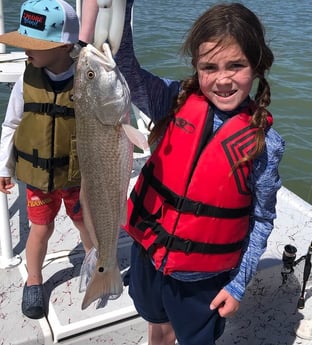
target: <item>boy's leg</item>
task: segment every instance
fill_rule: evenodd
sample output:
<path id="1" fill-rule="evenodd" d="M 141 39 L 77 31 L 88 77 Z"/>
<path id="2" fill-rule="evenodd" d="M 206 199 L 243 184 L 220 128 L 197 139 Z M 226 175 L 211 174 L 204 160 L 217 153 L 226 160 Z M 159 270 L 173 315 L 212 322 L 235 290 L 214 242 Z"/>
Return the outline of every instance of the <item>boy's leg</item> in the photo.
<path id="1" fill-rule="evenodd" d="M 54 226 L 54 221 L 51 224 L 45 225 L 32 224 L 26 245 L 26 259 L 28 275 L 23 291 L 22 306 L 22 311 L 25 316 L 34 319 L 42 318 L 45 314 L 45 308 L 42 281 L 42 267 L 47 249 L 48 241 L 53 232 Z"/>
<path id="2" fill-rule="evenodd" d="M 80 202 L 80 187 L 74 187 L 69 189 L 61 191 L 63 199 L 67 214 L 71 219 L 80 232 L 80 236 L 84 249 L 86 253 L 94 246 L 91 240 L 88 229 L 83 221 L 82 208 Z"/>
<path id="3" fill-rule="evenodd" d="M 42 284 L 42 267 L 47 250 L 48 241 L 52 234 L 54 229 L 54 222 L 47 225 L 32 224 L 26 245 L 26 257 L 28 276 L 26 283 L 27 283 L 27 286 L 34 285 L 38 285 Z"/>
<path id="4" fill-rule="evenodd" d="M 23 314 L 30 318 L 37 319 L 43 317 L 45 313 L 45 307 L 43 295 L 42 276 L 42 267 L 47 250 L 48 242 L 54 230 L 54 219 L 61 205 L 61 200 L 57 191 L 50 193 L 43 192 L 37 189 L 27 188 L 27 205 L 28 217 L 32 224 L 30 230 L 26 245 L 26 260 L 28 275 L 23 291 L 22 306 L 22 310 Z"/>
<path id="5" fill-rule="evenodd" d="M 93 244 L 90 238 L 89 233 L 83 221 L 77 221 L 73 220 L 74 225 L 76 226 L 80 233 L 80 237 L 85 251 L 87 253 L 92 249 L 93 245 Z"/>

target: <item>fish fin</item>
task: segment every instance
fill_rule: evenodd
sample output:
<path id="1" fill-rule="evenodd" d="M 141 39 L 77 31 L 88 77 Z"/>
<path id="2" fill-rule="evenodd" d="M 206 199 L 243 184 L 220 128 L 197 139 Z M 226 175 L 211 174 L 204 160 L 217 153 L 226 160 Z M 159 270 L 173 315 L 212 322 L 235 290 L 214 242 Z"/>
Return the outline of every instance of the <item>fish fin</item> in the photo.
<path id="1" fill-rule="evenodd" d="M 145 151 L 145 150 L 149 150 L 149 146 L 147 141 L 145 135 L 136 128 L 130 125 L 126 124 L 122 124 L 122 128 L 123 128 L 127 136 L 131 142 L 139 148 Z"/>
<path id="2" fill-rule="evenodd" d="M 95 272 L 90 282 L 87 287 L 83 301 L 81 306 L 82 310 L 86 309 L 92 302 L 106 295 L 113 295 L 114 299 L 119 297 L 123 290 L 123 286 L 120 271 L 117 265 L 113 270 L 108 270 L 103 273 L 96 271 Z"/>
<path id="3" fill-rule="evenodd" d="M 96 305 L 96 309 L 104 308 L 107 304 L 108 301 L 110 300 L 114 300 L 120 297 L 120 294 L 115 294 L 117 295 L 111 294 L 107 295 L 105 295 L 101 297 L 98 301 Z"/>
<path id="4" fill-rule="evenodd" d="M 107 304 L 108 300 L 110 299 L 109 296 L 110 295 L 105 295 L 101 297 L 98 301 L 96 305 L 96 309 L 104 308 Z"/>
<path id="5" fill-rule="evenodd" d="M 87 291 L 86 290 L 86 289 L 89 283 L 93 273 L 96 267 L 97 259 L 97 252 L 95 248 L 93 247 L 86 255 L 83 261 L 80 271 L 80 277 L 79 292 Z"/>

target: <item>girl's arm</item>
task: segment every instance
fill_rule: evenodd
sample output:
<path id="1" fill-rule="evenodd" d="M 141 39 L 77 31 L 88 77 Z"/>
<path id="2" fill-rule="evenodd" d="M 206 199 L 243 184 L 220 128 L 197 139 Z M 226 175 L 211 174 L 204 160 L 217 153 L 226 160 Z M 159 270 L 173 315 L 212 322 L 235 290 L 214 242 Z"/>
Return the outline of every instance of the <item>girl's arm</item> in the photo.
<path id="1" fill-rule="evenodd" d="M 266 142 L 266 149 L 264 153 L 253 162 L 253 170 L 250 182 L 254 199 L 254 213 L 251 222 L 250 238 L 237 273 L 233 279 L 225 288 L 236 300 L 241 301 L 243 297 L 248 284 L 256 272 L 259 261 L 267 246 L 267 240 L 273 229 L 273 222 L 276 217 L 276 195 L 282 184 L 278 171 L 278 167 L 285 149 L 285 143 L 275 130 L 271 128 L 267 133 Z"/>
<path id="2" fill-rule="evenodd" d="M 131 24 L 131 9 L 133 4 L 133 0 L 128 0 L 123 37 L 118 53 L 116 55 L 115 59 L 120 70 L 125 77 L 130 88 L 132 101 L 135 105 L 155 122 L 167 114 L 172 105 L 172 101 L 178 94 L 180 86 L 180 82 L 162 78 L 160 78 L 141 68 L 135 56 L 133 45 L 133 38 Z"/>
<path id="3" fill-rule="evenodd" d="M 81 14 L 81 26 L 79 34 L 79 40 L 86 43 L 93 43 L 95 24 L 98 11 L 98 7 L 97 0 L 83 0 Z"/>

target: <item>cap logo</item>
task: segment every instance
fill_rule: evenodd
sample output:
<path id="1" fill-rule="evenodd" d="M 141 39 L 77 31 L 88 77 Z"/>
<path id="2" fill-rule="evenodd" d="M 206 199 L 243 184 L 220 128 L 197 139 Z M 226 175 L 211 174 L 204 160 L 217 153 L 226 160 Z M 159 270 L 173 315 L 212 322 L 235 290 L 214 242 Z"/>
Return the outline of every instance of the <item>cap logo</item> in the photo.
<path id="1" fill-rule="evenodd" d="M 21 25 L 34 29 L 41 30 L 39 31 L 44 31 L 45 28 L 46 16 L 41 14 L 35 13 L 25 10 L 24 9 L 21 19 Z"/>

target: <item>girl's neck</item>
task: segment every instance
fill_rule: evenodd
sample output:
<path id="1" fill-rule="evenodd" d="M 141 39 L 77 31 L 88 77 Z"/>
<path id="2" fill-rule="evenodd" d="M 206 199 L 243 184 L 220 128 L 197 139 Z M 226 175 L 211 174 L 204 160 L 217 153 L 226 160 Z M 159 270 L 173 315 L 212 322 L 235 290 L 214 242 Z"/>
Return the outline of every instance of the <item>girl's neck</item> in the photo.
<path id="1" fill-rule="evenodd" d="M 245 108 L 248 106 L 251 100 L 252 99 L 248 96 L 237 108 L 231 111 L 223 111 L 219 109 L 213 104 L 211 104 L 212 108 L 213 108 L 215 113 L 218 117 L 224 121 L 225 120 L 239 113 Z"/>

